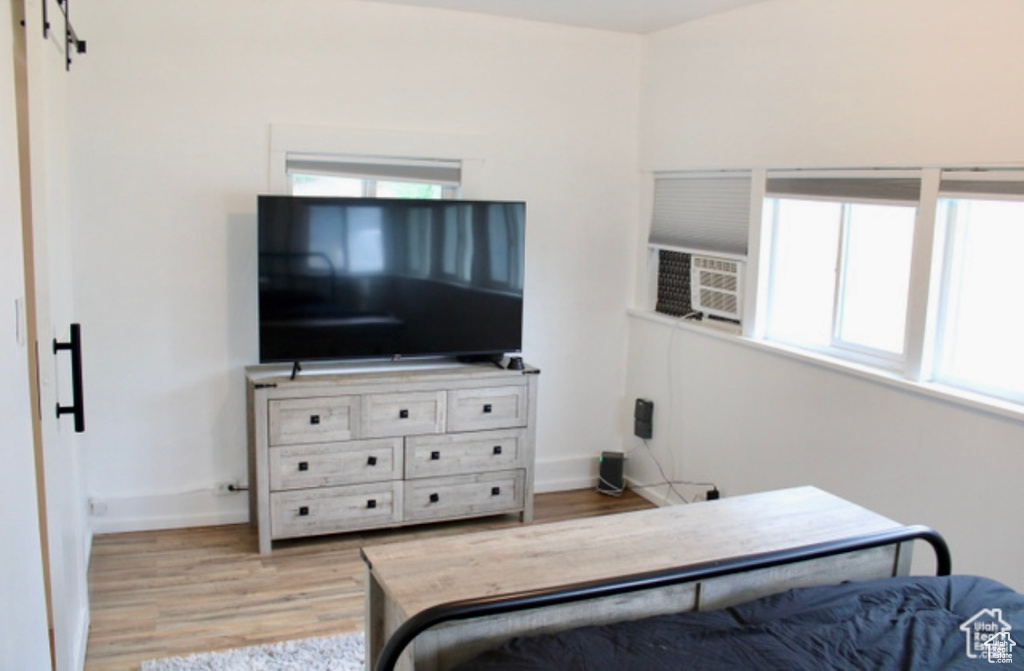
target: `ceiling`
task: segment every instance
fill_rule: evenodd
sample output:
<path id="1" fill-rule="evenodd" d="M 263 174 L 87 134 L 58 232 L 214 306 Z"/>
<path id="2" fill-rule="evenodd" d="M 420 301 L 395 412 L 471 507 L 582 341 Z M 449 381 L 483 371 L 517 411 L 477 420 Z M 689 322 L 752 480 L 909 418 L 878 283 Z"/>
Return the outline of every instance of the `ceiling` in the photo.
<path id="1" fill-rule="evenodd" d="M 370 0 L 376 2 L 448 9 L 590 28 L 643 34 L 660 30 L 694 19 L 765 1 L 761 0 Z"/>

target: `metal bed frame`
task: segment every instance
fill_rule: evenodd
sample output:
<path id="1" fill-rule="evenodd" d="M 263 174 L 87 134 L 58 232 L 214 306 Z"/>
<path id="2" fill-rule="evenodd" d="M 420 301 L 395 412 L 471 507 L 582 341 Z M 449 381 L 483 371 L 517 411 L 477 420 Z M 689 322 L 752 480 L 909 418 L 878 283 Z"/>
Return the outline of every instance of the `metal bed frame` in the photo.
<path id="1" fill-rule="evenodd" d="M 415 615 L 400 626 L 383 646 L 373 671 L 392 671 L 403 651 L 419 634 L 439 624 L 611 596 L 780 566 L 916 540 L 923 540 L 932 547 L 936 558 L 936 576 L 948 576 L 951 572 L 951 556 L 947 543 L 939 533 L 927 526 L 912 525 L 881 532 L 855 536 L 844 539 L 769 552 L 738 556 L 728 559 L 563 586 L 445 603 L 427 609 Z"/>

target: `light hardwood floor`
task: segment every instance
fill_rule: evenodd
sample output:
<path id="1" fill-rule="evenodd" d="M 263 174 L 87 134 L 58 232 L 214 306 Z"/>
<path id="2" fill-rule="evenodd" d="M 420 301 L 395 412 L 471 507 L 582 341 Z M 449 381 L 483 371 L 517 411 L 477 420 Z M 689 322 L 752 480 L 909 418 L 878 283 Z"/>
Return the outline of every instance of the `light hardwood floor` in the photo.
<path id="1" fill-rule="evenodd" d="M 358 533 L 278 543 L 270 556 L 258 555 L 255 529 L 241 525 L 103 535 L 94 538 L 90 570 L 91 625 L 85 671 L 137 671 L 144 660 L 363 630 L 364 568 L 359 556 L 359 547 L 416 538 L 431 538 L 519 524 L 515 515 L 480 520 L 417 526 L 400 530 Z M 588 490 L 536 495 L 534 524 L 653 507 L 646 500 L 628 491 L 618 499 Z"/>

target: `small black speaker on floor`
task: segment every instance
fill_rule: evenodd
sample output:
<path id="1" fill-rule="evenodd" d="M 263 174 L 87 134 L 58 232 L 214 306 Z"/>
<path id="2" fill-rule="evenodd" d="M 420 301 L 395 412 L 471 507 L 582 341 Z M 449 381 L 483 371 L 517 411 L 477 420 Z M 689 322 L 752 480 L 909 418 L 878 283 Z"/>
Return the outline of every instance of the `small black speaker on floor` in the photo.
<path id="1" fill-rule="evenodd" d="M 620 452 L 612 452 L 604 451 L 599 458 L 599 478 L 597 491 L 604 494 L 615 496 L 620 496 L 624 489 L 624 454 Z"/>

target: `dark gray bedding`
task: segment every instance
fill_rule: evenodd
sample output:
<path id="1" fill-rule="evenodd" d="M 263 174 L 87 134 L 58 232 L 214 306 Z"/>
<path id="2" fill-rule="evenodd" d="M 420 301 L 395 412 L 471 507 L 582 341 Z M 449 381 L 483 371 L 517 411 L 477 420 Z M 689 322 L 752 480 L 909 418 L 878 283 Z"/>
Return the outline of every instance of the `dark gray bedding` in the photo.
<path id="1" fill-rule="evenodd" d="M 1024 596 L 997 582 L 972 576 L 905 578 L 797 589 L 718 611 L 660 616 L 609 625 L 587 627 L 545 636 L 517 638 L 458 667 L 458 671 L 516 671 L 533 670 L 628 671 L 748 669 L 769 670 L 871 669 L 904 670 L 1024 668 Z M 975 647 L 968 649 L 969 636 L 975 637 Z"/>

